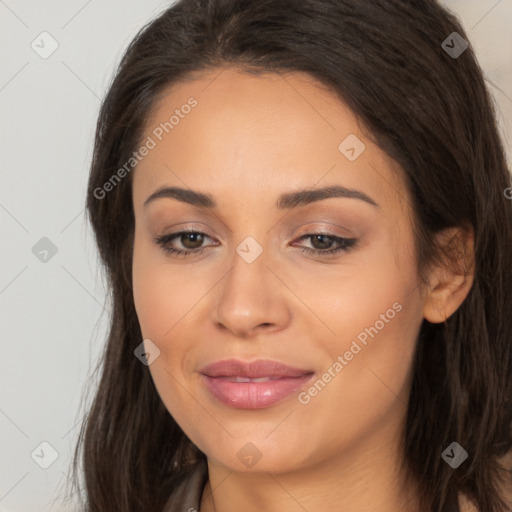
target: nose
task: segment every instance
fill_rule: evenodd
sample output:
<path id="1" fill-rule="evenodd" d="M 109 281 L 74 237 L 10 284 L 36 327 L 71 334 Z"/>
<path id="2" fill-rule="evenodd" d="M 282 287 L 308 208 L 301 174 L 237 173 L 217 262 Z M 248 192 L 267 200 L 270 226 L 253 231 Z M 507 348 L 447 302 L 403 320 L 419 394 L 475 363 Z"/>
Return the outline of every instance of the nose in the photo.
<path id="1" fill-rule="evenodd" d="M 265 249 L 254 261 L 246 260 L 235 251 L 232 260 L 232 266 L 217 288 L 216 304 L 212 309 L 212 319 L 218 328 L 226 330 L 241 338 L 250 338 L 263 332 L 269 333 L 283 329 L 289 324 L 291 317 L 286 295 L 286 288 L 276 276 L 277 272 L 267 256 Z"/>

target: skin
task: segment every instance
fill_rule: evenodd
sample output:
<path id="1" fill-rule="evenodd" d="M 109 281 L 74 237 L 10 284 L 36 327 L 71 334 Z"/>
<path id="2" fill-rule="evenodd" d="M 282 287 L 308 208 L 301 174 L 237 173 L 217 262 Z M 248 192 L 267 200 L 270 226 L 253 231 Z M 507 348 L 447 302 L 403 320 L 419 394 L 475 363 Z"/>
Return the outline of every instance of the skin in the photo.
<path id="1" fill-rule="evenodd" d="M 297 73 L 254 76 L 228 66 L 197 75 L 191 80 L 170 86 L 148 117 L 144 139 L 192 96 L 199 104 L 138 164 L 133 176 L 133 202 L 136 221 L 133 266 L 134 299 L 143 336 L 152 340 L 162 352 L 149 368 L 162 401 L 188 437 L 207 455 L 209 476 L 200 507 L 201 512 L 324 510 L 331 506 L 351 512 L 417 510 L 417 495 L 414 487 L 401 494 L 397 477 L 414 348 L 422 321 L 442 322 L 460 306 L 472 285 L 472 272 L 462 276 L 445 269 L 432 269 L 428 287 L 420 286 L 413 241 L 411 200 L 397 164 L 373 143 L 351 111 L 338 99 L 307 75 Z M 256 410 L 233 409 L 215 400 L 201 383 L 198 371 L 207 364 L 223 359 L 274 359 L 289 365 L 313 370 L 318 378 L 348 349 L 361 331 L 373 325 L 396 302 L 403 307 L 307 405 L 299 402 L 295 393 L 268 408 Z M 282 193 L 337 184 L 366 193 L 379 207 L 354 198 L 330 198 L 286 211 L 275 208 L 275 202 Z M 211 194 L 219 206 L 210 210 L 169 198 L 160 198 L 144 206 L 146 199 L 161 186 L 177 186 Z M 325 250 L 339 245 L 323 245 L 301 236 L 324 229 L 331 235 L 358 239 L 356 248 L 330 256 L 312 255 L 299 251 L 304 247 Z M 206 233 L 203 243 L 178 237 L 169 245 L 182 249 L 208 247 L 202 254 L 179 257 L 167 254 L 154 238 L 190 228 Z M 337 148 L 349 134 L 355 134 L 367 147 L 355 161 L 349 161 Z M 235 250 L 248 235 L 254 238 L 264 251 L 249 264 Z M 249 442 L 258 448 L 262 458 L 249 469 L 236 455 Z M 472 236 L 460 237 L 471 260 Z M 438 237 L 441 243 L 460 231 L 449 230 Z"/>

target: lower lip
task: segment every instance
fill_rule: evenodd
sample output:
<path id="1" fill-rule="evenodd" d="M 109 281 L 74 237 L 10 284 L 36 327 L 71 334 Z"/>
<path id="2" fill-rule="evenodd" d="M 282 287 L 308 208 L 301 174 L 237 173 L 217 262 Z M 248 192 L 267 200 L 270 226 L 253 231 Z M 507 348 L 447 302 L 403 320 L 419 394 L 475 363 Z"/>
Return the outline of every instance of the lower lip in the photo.
<path id="1" fill-rule="evenodd" d="M 201 375 L 203 381 L 213 396 L 224 404 L 234 408 L 245 409 L 259 409 L 268 407 L 290 395 L 304 386 L 313 377 L 313 373 L 297 377 L 284 377 L 279 379 L 262 382 L 249 382 L 241 383 L 231 381 L 223 377 L 212 377 L 205 375 Z"/>

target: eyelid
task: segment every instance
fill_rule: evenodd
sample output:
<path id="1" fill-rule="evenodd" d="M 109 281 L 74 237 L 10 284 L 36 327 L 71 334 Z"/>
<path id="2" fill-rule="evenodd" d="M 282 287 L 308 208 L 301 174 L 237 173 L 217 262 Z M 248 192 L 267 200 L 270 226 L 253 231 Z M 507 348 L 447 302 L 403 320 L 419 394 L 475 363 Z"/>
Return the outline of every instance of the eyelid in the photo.
<path id="1" fill-rule="evenodd" d="M 154 230 L 158 233 L 161 233 L 160 237 L 161 236 L 185 232 L 195 232 L 203 234 L 209 236 L 210 238 L 214 238 L 218 239 L 218 237 L 214 236 L 206 226 L 201 224 L 195 224 L 179 223 L 168 226 L 167 224 L 163 229 Z"/>
<path id="2" fill-rule="evenodd" d="M 326 227 L 324 220 L 323 225 L 313 225 L 309 224 L 300 230 L 302 234 L 298 234 L 299 237 L 308 234 L 321 234 L 327 236 L 337 237 L 344 238 L 360 238 L 360 236 L 352 231 L 347 229 L 331 223 L 326 224 L 332 224 L 332 227 Z"/>

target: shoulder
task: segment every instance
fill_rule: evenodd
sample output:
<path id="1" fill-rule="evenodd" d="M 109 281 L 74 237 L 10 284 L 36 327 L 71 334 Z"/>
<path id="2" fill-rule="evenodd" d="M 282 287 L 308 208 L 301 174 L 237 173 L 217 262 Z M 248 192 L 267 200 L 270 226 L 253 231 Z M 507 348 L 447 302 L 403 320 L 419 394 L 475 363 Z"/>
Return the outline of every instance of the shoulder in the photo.
<path id="1" fill-rule="evenodd" d="M 465 494 L 460 493 L 458 497 L 459 511 L 462 512 L 481 512 L 467 497 Z"/>

